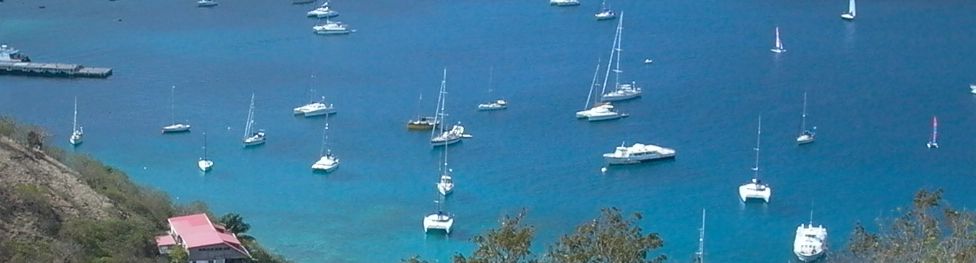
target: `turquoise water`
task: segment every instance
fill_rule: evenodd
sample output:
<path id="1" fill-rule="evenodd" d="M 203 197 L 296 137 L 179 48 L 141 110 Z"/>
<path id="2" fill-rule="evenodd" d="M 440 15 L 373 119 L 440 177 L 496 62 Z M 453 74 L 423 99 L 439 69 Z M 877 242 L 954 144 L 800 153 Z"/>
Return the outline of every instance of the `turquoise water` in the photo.
<path id="1" fill-rule="evenodd" d="M 443 262 L 456 252 L 471 253 L 470 237 L 496 225 L 499 217 L 527 208 L 527 222 L 537 227 L 536 253 L 609 206 L 645 213 L 644 230 L 662 233 L 667 245 L 661 251 L 677 261 L 689 261 L 697 245 L 700 210 L 708 208 L 707 257 L 714 262 L 780 262 L 792 260 L 792 241 L 796 225 L 807 221 L 811 208 L 816 210 L 815 221 L 829 227 L 831 248 L 842 248 L 855 221 L 870 222 L 907 203 L 918 188 L 944 188 L 952 204 L 971 208 L 976 198 L 968 194 L 976 169 L 976 139 L 967 135 L 976 129 L 976 98 L 968 93 L 968 84 L 975 81 L 976 5 L 970 1 L 860 1 L 858 21 L 849 24 L 838 19 L 848 1 L 614 1 L 611 5 L 625 11 L 623 76 L 644 86 L 644 97 L 618 106 L 632 117 L 605 123 L 578 122 L 571 115 L 582 107 L 595 63 L 609 51 L 615 22 L 594 22 L 592 16 L 600 2 L 587 0 L 579 7 L 555 8 L 542 1 L 332 1 L 340 19 L 359 31 L 343 37 L 321 37 L 310 32 L 315 21 L 303 16 L 313 5 L 296 6 L 287 1 L 224 1 L 215 9 L 197 9 L 191 1 L 6 1 L 0 5 L 0 40 L 23 50 L 35 61 L 77 63 L 115 68 L 115 75 L 106 80 L 0 77 L 0 112 L 47 128 L 64 147 L 71 128 L 71 102 L 76 95 L 87 141 L 76 149 L 124 169 L 139 183 L 162 189 L 180 201 L 204 200 L 218 213 L 235 211 L 244 215 L 264 244 L 298 262 L 391 262 L 414 255 Z M 405 131 L 404 122 L 419 112 L 432 113 L 443 67 L 448 69 L 448 110 L 453 120 L 461 120 L 475 137 L 449 149 L 457 188 L 445 207 L 456 215 L 456 232 L 447 238 L 422 233 L 421 217 L 433 209 L 439 152 L 428 145 L 429 133 Z M 336 173 L 312 174 L 309 167 L 318 157 L 323 119 L 293 118 L 291 109 L 306 102 L 311 87 L 334 103 L 340 112 L 331 119 L 333 150 L 344 162 Z M 659 144 L 679 150 L 676 161 L 613 168 L 601 175 L 601 155 L 623 141 Z M 736 188 L 751 176 L 756 116 L 763 115 L 762 167 L 774 193 L 769 205 L 739 203 Z M 251 92 L 257 96 L 256 125 L 269 131 L 268 145 L 244 150 L 240 142 Z M 818 127 L 818 142 L 801 147 L 795 145 L 803 92 L 809 92 L 809 125 Z M 176 85 L 177 118 L 193 124 L 193 133 L 161 136 L 158 129 L 169 122 L 169 86 Z M 486 100 L 489 68 L 494 67 L 495 94 L 509 98 L 510 109 L 489 113 L 475 111 L 475 105 Z M 195 169 L 204 130 L 208 135 L 214 171 L 204 176 Z M 941 150 L 925 149 L 931 116 L 939 115 Z M 788 52 L 778 56 L 771 53 L 774 26 L 779 26 Z M 654 65 L 641 64 L 646 56 L 655 59 Z M 418 106 L 418 93 L 426 99 Z"/>

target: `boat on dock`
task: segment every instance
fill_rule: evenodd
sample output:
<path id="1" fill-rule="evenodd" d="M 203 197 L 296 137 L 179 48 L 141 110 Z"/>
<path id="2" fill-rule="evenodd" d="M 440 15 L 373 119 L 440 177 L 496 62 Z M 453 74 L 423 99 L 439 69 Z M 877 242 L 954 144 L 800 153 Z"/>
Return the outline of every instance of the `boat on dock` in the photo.
<path id="1" fill-rule="evenodd" d="M 0 47 L 0 62 L 32 62 L 28 56 L 21 54 L 19 50 L 13 48 L 3 43 Z"/>

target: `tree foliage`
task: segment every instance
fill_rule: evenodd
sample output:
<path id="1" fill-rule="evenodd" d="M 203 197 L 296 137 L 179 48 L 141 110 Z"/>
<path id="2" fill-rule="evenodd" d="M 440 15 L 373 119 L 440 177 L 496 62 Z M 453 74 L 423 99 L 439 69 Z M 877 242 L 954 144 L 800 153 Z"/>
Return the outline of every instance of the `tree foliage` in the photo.
<path id="1" fill-rule="evenodd" d="M 472 241 L 476 244 L 477 248 L 470 258 L 466 258 L 459 254 L 454 257 L 454 263 L 509 263 L 538 262 L 532 256 L 530 249 L 535 232 L 534 228 L 530 226 L 523 226 L 521 222 L 525 214 L 524 210 L 513 217 L 507 215 L 501 220 L 499 228 L 489 230 L 485 233 L 474 237 Z"/>
<path id="2" fill-rule="evenodd" d="M 240 237 L 244 237 L 246 232 L 250 229 L 250 225 L 244 222 L 244 218 L 240 215 L 236 213 L 229 213 L 220 217 L 218 221 L 228 230 Z"/>
<path id="3" fill-rule="evenodd" d="M 643 230 L 637 225 L 642 216 L 636 212 L 630 220 L 624 217 L 617 208 L 604 208 L 600 217 L 590 222 L 579 226 L 574 233 L 562 237 L 548 252 L 548 258 L 555 262 L 570 263 L 610 262 L 616 263 L 662 262 L 667 258 L 661 255 L 652 259 L 647 259 L 652 251 L 663 246 L 663 241 L 657 233 L 643 234 Z"/>
<path id="4" fill-rule="evenodd" d="M 869 231 L 860 224 L 855 225 L 848 247 L 852 261 L 861 262 L 976 262 L 976 217 L 972 212 L 955 210 L 942 199 L 942 190 L 932 191 L 921 190 L 915 194 L 912 207 L 894 219 L 879 222 L 880 231 L 873 233 Z"/>
<path id="5" fill-rule="evenodd" d="M 169 257 L 169 262 L 172 263 L 185 263 L 189 261 L 187 252 L 186 251 L 185 247 L 184 247 L 180 245 L 176 245 L 170 250 Z"/>

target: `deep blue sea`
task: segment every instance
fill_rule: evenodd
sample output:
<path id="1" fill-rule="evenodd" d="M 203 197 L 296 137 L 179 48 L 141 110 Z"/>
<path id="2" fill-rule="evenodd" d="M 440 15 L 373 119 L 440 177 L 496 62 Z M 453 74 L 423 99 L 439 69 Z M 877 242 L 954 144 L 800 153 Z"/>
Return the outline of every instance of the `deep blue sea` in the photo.
<path id="1" fill-rule="evenodd" d="M 165 191 L 180 202 L 206 201 L 216 213 L 242 213 L 263 244 L 297 262 L 392 262 L 415 255 L 445 263 L 455 252 L 471 253 L 471 237 L 497 225 L 499 217 L 527 209 L 527 222 L 538 229 L 535 253 L 541 255 L 552 242 L 611 206 L 646 215 L 640 226 L 665 238 L 663 252 L 676 262 L 689 261 L 696 250 L 701 209 L 707 209 L 706 257 L 713 262 L 791 262 L 794 231 L 815 210 L 815 221 L 829 228 L 831 248 L 841 250 L 854 224 L 894 215 L 893 209 L 909 204 L 915 190 L 943 188 L 949 201 L 959 207 L 973 207 L 976 166 L 976 98 L 967 86 L 976 79 L 976 2 L 966 0 L 920 1 L 908 0 L 860 1 L 857 21 L 848 24 L 838 17 L 847 7 L 847 0 L 780 1 L 666 0 L 610 1 L 613 8 L 625 11 L 622 76 L 644 87 L 644 97 L 616 105 L 632 117 L 604 123 L 581 122 L 572 116 L 583 105 L 597 59 L 607 60 L 616 21 L 593 21 L 600 1 L 586 0 L 579 7 L 551 8 L 545 0 L 453 1 L 331 1 L 343 21 L 359 31 L 348 36 L 326 37 L 311 33 L 316 21 L 304 16 L 315 5 L 293 5 L 288 1 L 223 1 L 215 8 L 197 8 L 193 1 L 130 1 L 7 0 L 0 4 L 0 41 L 15 46 L 38 62 L 63 62 L 115 68 L 109 79 L 60 79 L 0 76 L 0 113 L 48 128 L 59 145 L 68 149 L 73 98 L 77 97 L 87 141 L 76 149 L 127 171 L 136 182 Z M 428 132 L 407 132 L 404 122 L 420 113 L 433 114 L 442 69 L 447 68 L 449 121 L 462 121 L 474 137 L 449 148 L 457 188 L 444 207 L 456 215 L 455 232 L 446 238 L 422 232 L 421 217 L 434 209 L 440 151 L 430 148 Z M 309 167 L 318 157 L 324 119 L 295 118 L 290 110 L 308 101 L 310 87 L 336 105 L 339 113 L 330 118 L 332 149 L 344 162 L 334 174 L 313 174 Z M 676 160 L 600 170 L 603 154 L 623 142 L 655 143 L 678 150 Z M 770 204 L 741 204 L 736 188 L 752 176 L 757 116 L 763 116 L 762 175 L 774 190 Z M 255 126 L 268 131 L 267 145 L 243 150 L 241 141 L 251 93 L 256 94 Z M 809 92 L 808 125 L 818 127 L 817 143 L 796 146 L 803 92 Z M 194 125 L 191 134 L 160 135 L 160 127 L 170 122 L 170 87 L 175 85 L 176 118 Z M 488 77 L 493 66 L 495 95 L 509 98 L 509 110 L 477 113 L 474 106 L 488 99 Z M 202 132 L 207 132 L 215 170 L 204 176 L 195 168 L 203 141 Z M 932 115 L 939 116 L 941 150 L 926 149 Z M 775 26 L 779 26 L 788 53 L 771 54 Z"/>

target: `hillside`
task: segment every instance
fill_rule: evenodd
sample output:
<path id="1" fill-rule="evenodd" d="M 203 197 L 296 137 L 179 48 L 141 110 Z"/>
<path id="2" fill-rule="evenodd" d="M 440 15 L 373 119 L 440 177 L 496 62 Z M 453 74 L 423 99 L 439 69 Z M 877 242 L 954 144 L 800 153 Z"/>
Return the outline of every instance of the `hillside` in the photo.
<path id="1" fill-rule="evenodd" d="M 0 117 L 0 262 L 164 262 L 169 259 L 159 256 L 153 238 L 169 229 L 165 223 L 169 217 L 194 213 L 209 213 L 207 207 L 199 202 L 186 205 L 175 205 L 165 193 L 139 186 L 131 182 L 125 173 L 83 155 L 67 154 L 57 148 L 43 146 L 46 139 L 43 131 L 35 127 L 19 125 L 9 118 Z M 243 243 L 258 262 L 284 262 L 280 257 L 266 252 L 252 237 Z"/>

